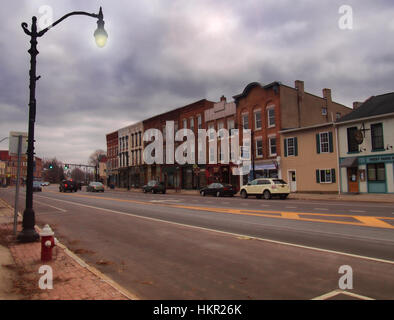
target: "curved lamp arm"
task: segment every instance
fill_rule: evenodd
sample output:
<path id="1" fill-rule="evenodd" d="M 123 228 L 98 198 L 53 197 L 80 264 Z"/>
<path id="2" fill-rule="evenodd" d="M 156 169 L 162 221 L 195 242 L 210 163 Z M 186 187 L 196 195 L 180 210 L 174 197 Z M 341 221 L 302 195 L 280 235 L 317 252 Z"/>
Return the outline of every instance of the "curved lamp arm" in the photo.
<path id="1" fill-rule="evenodd" d="M 33 23 L 31 32 L 28 28 L 28 24 L 24 21 L 21 25 L 23 29 L 26 34 L 31 36 L 40 37 L 44 35 L 47 31 L 55 26 L 67 18 L 71 16 L 78 15 L 83 15 L 98 19 L 97 23 L 98 27 L 95 33 L 96 41 L 99 46 L 103 46 L 103 44 L 108 36 L 104 28 L 104 24 L 102 8 L 101 6 L 98 14 L 93 13 L 89 13 L 81 11 L 75 11 L 67 14 L 62 17 L 49 26 L 42 30 L 37 32 L 35 24 L 37 19 L 36 17 L 33 17 Z"/>

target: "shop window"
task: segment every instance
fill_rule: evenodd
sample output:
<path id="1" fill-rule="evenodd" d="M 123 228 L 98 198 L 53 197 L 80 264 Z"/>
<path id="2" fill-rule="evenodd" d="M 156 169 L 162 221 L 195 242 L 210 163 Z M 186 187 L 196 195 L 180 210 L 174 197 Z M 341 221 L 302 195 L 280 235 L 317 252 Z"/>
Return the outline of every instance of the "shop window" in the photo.
<path id="1" fill-rule="evenodd" d="M 372 124 L 371 127 L 371 136 L 372 146 L 372 150 L 380 150 L 384 149 L 383 134 L 383 130 L 382 123 L 377 123 L 379 124 Z"/>
<path id="2" fill-rule="evenodd" d="M 376 164 L 369 164 L 367 165 L 368 177 L 368 181 L 385 181 L 385 164 L 383 163 L 380 163 Z"/>

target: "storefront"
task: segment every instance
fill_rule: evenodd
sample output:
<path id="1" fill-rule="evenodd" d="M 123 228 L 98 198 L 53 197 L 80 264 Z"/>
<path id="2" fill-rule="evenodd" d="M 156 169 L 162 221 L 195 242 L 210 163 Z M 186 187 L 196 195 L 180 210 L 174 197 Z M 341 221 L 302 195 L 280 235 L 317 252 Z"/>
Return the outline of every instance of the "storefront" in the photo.
<path id="1" fill-rule="evenodd" d="M 340 158 L 341 180 L 342 192 L 355 193 L 394 193 L 394 172 L 393 168 L 394 164 L 394 154 L 389 154 L 385 155 L 367 156 L 354 157 Z"/>
<path id="2" fill-rule="evenodd" d="M 262 162 L 264 163 L 255 163 L 255 175 L 256 179 L 259 178 L 278 178 L 278 170 L 275 164 L 271 161 L 270 163 Z"/>

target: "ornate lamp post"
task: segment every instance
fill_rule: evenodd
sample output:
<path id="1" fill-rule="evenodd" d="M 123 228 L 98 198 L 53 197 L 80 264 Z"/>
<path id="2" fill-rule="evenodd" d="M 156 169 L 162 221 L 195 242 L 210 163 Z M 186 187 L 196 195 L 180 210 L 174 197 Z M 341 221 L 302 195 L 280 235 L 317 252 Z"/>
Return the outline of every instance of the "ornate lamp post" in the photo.
<path id="1" fill-rule="evenodd" d="M 22 27 L 25 33 L 31 37 L 30 42 L 31 46 L 28 52 L 30 55 L 30 81 L 29 86 L 30 90 L 29 105 L 28 145 L 27 152 L 28 157 L 27 170 L 26 195 L 26 207 L 23 216 L 23 229 L 18 235 L 17 239 L 21 242 L 33 242 L 39 240 L 39 234 L 34 230 L 35 222 L 35 214 L 33 208 L 33 196 L 34 146 L 34 131 L 36 111 L 36 100 L 35 96 L 36 82 L 41 76 L 36 77 L 36 57 L 39 53 L 37 49 L 37 39 L 42 36 L 48 31 L 62 21 L 71 16 L 76 15 L 83 15 L 98 19 L 97 24 L 97 28 L 94 34 L 98 47 L 103 47 L 106 43 L 108 35 L 104 28 L 104 23 L 102 9 L 101 6 L 98 14 L 89 13 L 80 11 L 71 12 L 65 15 L 50 26 L 40 31 L 37 30 L 37 18 L 33 15 L 32 20 L 31 30 L 28 29 L 28 23 L 22 23 Z"/>

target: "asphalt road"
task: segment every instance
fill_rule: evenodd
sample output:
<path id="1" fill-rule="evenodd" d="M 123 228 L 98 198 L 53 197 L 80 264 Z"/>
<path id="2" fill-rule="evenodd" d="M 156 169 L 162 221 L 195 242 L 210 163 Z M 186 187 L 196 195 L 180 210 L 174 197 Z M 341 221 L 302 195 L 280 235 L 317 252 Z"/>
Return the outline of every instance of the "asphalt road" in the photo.
<path id="1" fill-rule="evenodd" d="M 142 299 L 311 299 L 338 289 L 339 267 L 347 264 L 353 268 L 353 289 L 348 292 L 377 299 L 394 299 L 394 208 L 389 204 L 293 200 L 270 200 L 204 197 L 172 194 L 158 195 L 107 191 L 103 193 L 59 193 L 56 186 L 44 187 L 44 192 L 33 194 L 38 226 L 47 223 L 54 227 L 60 240 L 86 260 Z M 13 205 L 14 189 L 0 190 L 0 196 Z M 24 208 L 24 194 L 22 189 L 20 208 Z"/>

